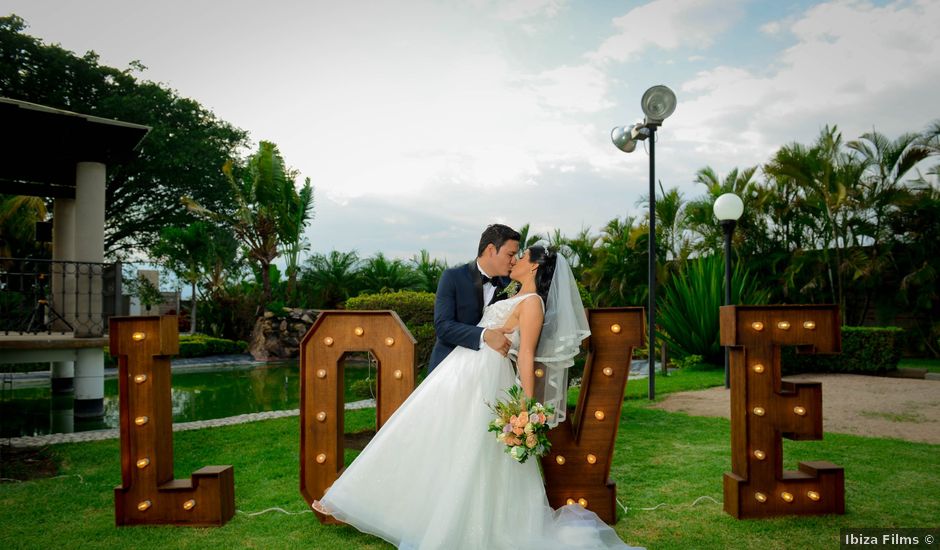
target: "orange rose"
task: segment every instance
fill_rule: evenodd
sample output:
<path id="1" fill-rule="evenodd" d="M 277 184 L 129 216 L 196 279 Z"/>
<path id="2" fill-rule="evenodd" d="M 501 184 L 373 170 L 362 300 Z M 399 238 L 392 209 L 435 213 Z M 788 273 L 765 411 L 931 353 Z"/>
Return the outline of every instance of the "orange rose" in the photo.
<path id="1" fill-rule="evenodd" d="M 512 428 L 512 432 L 516 435 L 522 435 L 524 432 L 524 428 L 522 427 L 517 427 L 519 426 Z"/>
<path id="2" fill-rule="evenodd" d="M 521 424 L 523 426 L 529 422 L 529 416 L 527 411 L 524 411 L 519 414 L 519 420 Z"/>
<path id="3" fill-rule="evenodd" d="M 537 445 L 538 441 L 538 440 L 535 434 L 529 434 L 527 438 L 526 439 L 526 445 L 529 449 L 533 448 Z"/>

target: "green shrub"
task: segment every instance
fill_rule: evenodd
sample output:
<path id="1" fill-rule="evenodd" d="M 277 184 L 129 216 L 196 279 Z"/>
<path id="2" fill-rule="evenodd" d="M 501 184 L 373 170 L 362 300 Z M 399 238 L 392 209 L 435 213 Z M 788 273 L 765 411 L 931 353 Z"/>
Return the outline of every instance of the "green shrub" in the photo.
<path id="1" fill-rule="evenodd" d="M 416 340 L 416 364 L 420 368 L 427 364 L 435 341 L 435 333 L 433 322 L 435 294 L 418 291 L 400 291 L 396 292 L 373 294 L 363 294 L 346 301 L 346 310 L 391 310 L 396 312 Z"/>
<path id="2" fill-rule="evenodd" d="M 860 327 L 842 326 L 842 353 L 833 355 L 808 355 L 796 354 L 794 348 L 784 348 L 781 361 L 783 374 L 792 374 L 808 372 L 834 372 L 872 374 L 896 370 L 901 354 L 901 347 L 899 343 L 903 330 L 897 327 Z"/>
<path id="3" fill-rule="evenodd" d="M 248 343 L 240 340 L 236 341 L 212 337 L 202 334 L 195 334 L 193 335 L 180 335 L 180 348 L 179 357 L 202 357 L 214 355 L 241 354 L 246 352 Z"/>
<path id="4" fill-rule="evenodd" d="M 706 257 L 688 260 L 685 264 L 664 286 L 657 317 L 658 339 L 666 340 L 670 347 L 670 353 L 679 358 L 689 355 L 701 355 L 707 363 L 723 364 L 723 352 L 719 342 L 719 307 L 724 303 L 724 260 L 719 254 Z M 765 304 L 769 296 L 768 288 L 759 286 L 758 281 L 740 263 L 732 274 L 731 304 Z"/>
<path id="5" fill-rule="evenodd" d="M 413 291 L 399 291 L 395 292 L 372 294 L 362 294 L 346 301 L 346 309 L 353 310 L 394 310 L 406 325 L 419 325 L 427 323 L 433 324 L 435 294 L 429 292 Z"/>
<path id="6" fill-rule="evenodd" d="M 675 367 L 681 369 L 689 369 L 698 365 L 703 364 L 703 357 L 699 355 L 692 354 L 681 358 L 674 359 L 672 362 Z"/>
<path id="7" fill-rule="evenodd" d="M 368 399 L 375 398 L 376 388 L 376 378 L 372 377 L 362 379 L 352 382 L 349 386 L 349 390 L 351 394 L 360 399 Z"/>

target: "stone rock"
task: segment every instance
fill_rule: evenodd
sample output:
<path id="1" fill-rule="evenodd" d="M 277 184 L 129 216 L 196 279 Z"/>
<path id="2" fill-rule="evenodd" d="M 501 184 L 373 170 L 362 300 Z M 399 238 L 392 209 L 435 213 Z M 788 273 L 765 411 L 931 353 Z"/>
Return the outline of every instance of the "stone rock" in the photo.
<path id="1" fill-rule="evenodd" d="M 256 320 L 249 343 L 249 351 L 256 360 L 264 361 L 294 358 L 299 355 L 300 341 L 314 323 L 319 314 L 318 310 L 298 308 L 285 308 L 282 314 L 276 314 L 268 311 Z"/>
<path id="2" fill-rule="evenodd" d="M 265 342 L 264 327 L 267 322 L 266 322 L 264 317 L 257 319 L 249 340 L 248 351 L 256 361 L 265 361 L 269 359 L 268 354 L 264 346 Z"/>

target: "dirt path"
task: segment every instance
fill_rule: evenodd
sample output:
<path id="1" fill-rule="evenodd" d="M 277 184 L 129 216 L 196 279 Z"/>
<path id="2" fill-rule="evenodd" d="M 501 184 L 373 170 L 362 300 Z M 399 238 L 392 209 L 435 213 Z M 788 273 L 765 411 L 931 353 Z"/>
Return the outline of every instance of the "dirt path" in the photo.
<path id="1" fill-rule="evenodd" d="M 808 374 L 785 378 L 792 381 L 822 381 L 823 401 L 823 428 L 825 432 L 844 433 L 868 436 L 898 438 L 910 441 L 940 444 L 940 382 L 931 380 L 918 380 L 842 374 Z M 653 407 L 664 410 L 683 412 L 697 416 L 729 417 L 729 392 L 721 387 L 704 390 L 671 394 Z"/>

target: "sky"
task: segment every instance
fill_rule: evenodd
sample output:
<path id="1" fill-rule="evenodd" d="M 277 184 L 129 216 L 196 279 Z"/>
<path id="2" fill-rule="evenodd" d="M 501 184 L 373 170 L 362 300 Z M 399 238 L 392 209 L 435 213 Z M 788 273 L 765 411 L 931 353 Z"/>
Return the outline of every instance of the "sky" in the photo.
<path id="1" fill-rule="evenodd" d="M 15 13 L 27 20 L 29 34 L 80 54 L 93 49 L 103 64 L 124 68 L 135 59 L 147 66 L 141 77 L 168 85 L 260 140 L 275 141 L 289 165 L 313 181 L 316 213 L 307 230 L 311 254 L 339 250 L 409 259 L 423 249 L 453 265 L 473 258 L 482 228 L 494 221 L 543 233 L 558 229 L 571 236 L 586 227 L 598 232 L 611 218 L 642 214 L 641 198 L 648 193 L 649 156 L 643 145 L 627 155 L 610 144 L 610 129 L 642 120 L 640 100 L 646 88 L 662 83 L 676 91 L 678 107 L 657 132 L 655 175 L 666 189 L 677 187 L 688 200 L 704 194 L 704 186 L 694 183 L 696 171 L 709 165 L 722 176 L 734 168 L 761 165 L 783 144 L 812 142 L 826 124 L 838 126 L 847 141 L 874 129 L 893 138 L 940 119 L 940 0 L 881 1 L 655 0 L 276 1 L 0 0 L 0 16 Z"/>

